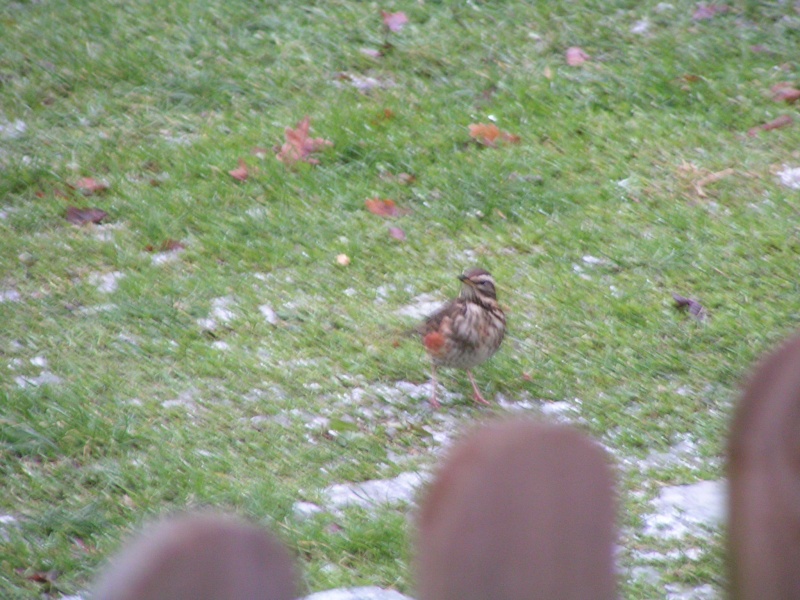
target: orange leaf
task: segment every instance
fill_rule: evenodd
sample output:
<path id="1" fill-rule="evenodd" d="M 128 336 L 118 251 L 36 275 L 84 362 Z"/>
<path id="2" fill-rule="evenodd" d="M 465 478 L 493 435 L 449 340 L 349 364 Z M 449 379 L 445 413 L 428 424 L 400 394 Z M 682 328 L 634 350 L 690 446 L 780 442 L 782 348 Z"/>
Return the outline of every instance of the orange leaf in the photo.
<path id="1" fill-rule="evenodd" d="M 408 17 L 402 12 L 391 13 L 382 10 L 381 14 L 384 26 L 390 31 L 397 32 L 401 30 L 409 21 Z"/>
<path id="2" fill-rule="evenodd" d="M 479 143 L 488 146 L 495 147 L 498 140 L 511 143 L 519 143 L 520 137 L 501 130 L 494 124 L 470 124 L 469 127 L 470 136 Z"/>
<path id="3" fill-rule="evenodd" d="M 445 337 L 440 333 L 435 331 L 427 334 L 423 337 L 423 343 L 429 352 L 434 353 L 440 351 L 443 347 L 445 343 Z"/>
<path id="4" fill-rule="evenodd" d="M 309 138 L 310 119 L 307 115 L 294 129 L 287 127 L 285 131 L 286 142 L 282 145 L 277 154 L 278 160 L 288 165 L 292 165 L 297 162 L 302 161 L 311 164 L 319 164 L 318 160 L 310 157 L 311 154 L 319 151 L 326 147 L 334 145 L 333 143 L 322 138 Z"/>
<path id="5" fill-rule="evenodd" d="M 365 205 L 368 211 L 376 215 L 383 217 L 393 217 L 399 215 L 399 211 L 394 201 L 390 199 L 381 199 L 376 197 L 365 201 Z"/>
<path id="6" fill-rule="evenodd" d="M 244 160 L 240 158 L 238 162 L 238 168 L 229 171 L 229 175 L 235 179 L 239 181 L 245 181 L 248 177 L 248 170 L 246 164 Z"/>
<path id="7" fill-rule="evenodd" d="M 587 54 L 584 50 L 579 47 L 571 47 L 566 50 L 566 61 L 569 66 L 579 66 L 590 59 L 590 55 Z"/>
<path id="8" fill-rule="evenodd" d="M 86 177 L 79 180 L 72 186 L 80 191 L 85 195 L 92 195 L 100 193 L 104 191 L 109 187 L 108 183 L 90 178 Z"/>

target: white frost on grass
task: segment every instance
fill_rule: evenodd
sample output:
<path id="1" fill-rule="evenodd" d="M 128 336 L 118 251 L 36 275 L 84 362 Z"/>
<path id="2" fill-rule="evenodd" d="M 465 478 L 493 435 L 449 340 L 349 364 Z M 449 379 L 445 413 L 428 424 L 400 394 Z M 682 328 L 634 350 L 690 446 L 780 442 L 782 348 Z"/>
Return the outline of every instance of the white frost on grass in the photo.
<path id="1" fill-rule="evenodd" d="M 421 320 L 433 313 L 445 303 L 432 294 L 420 294 L 412 299 L 411 303 L 395 311 L 397 315 L 410 317 L 416 320 Z"/>
<path id="2" fill-rule="evenodd" d="M 722 523 L 726 515 L 726 483 L 722 481 L 703 481 L 695 484 L 676 486 L 668 486 L 661 489 L 658 496 L 653 502 L 655 512 L 645 517 L 645 534 L 668 539 L 680 538 L 689 535 L 703 536 L 707 534 L 708 529 L 714 529 Z"/>
<path id="3" fill-rule="evenodd" d="M 279 319 L 277 314 L 273 308 L 269 305 L 265 304 L 260 306 L 259 305 L 259 310 L 262 314 L 267 322 L 271 325 L 277 325 Z"/>
<path id="4" fill-rule="evenodd" d="M 51 372 L 47 371 L 43 371 L 41 374 L 35 377 L 30 377 L 18 376 L 14 378 L 16 385 L 21 388 L 25 388 L 30 386 L 37 387 L 44 385 L 57 385 L 62 383 L 62 379 Z"/>
<path id="5" fill-rule="evenodd" d="M 303 598 L 300 600 L 414 600 L 410 597 L 393 590 L 384 589 L 374 586 L 369 587 L 349 588 L 341 588 L 314 593 Z"/>
<path id="6" fill-rule="evenodd" d="M 789 167 L 785 165 L 783 169 L 777 173 L 781 184 L 788 188 L 797 190 L 800 189 L 800 167 Z"/>
<path id="7" fill-rule="evenodd" d="M 111 293 L 117 290 L 118 286 L 118 281 L 125 276 L 122 272 L 116 271 L 108 273 L 91 273 L 88 278 L 88 282 L 92 285 L 96 286 L 99 292 L 104 293 Z"/>
<path id="8" fill-rule="evenodd" d="M 27 125 L 24 121 L 17 119 L 13 121 L 9 121 L 4 117 L 0 117 L 0 139 L 15 139 L 21 137 L 27 129 Z"/>
<path id="9" fill-rule="evenodd" d="M 420 473 L 406 472 L 391 479 L 381 480 L 371 480 L 357 483 L 337 484 L 327 487 L 323 491 L 327 505 L 330 509 L 339 510 L 352 506 L 362 507 L 367 509 L 376 508 L 381 505 L 413 502 L 417 489 L 427 481 L 428 477 Z"/>
<path id="10" fill-rule="evenodd" d="M 22 298 L 20 292 L 12 288 L 8 288 L 10 289 L 0 290 L 0 303 L 9 302 L 19 302 Z"/>

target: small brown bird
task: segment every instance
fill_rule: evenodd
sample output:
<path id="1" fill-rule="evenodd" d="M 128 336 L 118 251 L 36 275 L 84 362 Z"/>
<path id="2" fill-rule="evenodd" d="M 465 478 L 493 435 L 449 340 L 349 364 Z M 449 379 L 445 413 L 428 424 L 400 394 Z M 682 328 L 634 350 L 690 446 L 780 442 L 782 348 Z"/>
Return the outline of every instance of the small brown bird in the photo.
<path id="1" fill-rule="evenodd" d="M 474 399 L 481 404 L 489 404 L 480 393 L 470 369 L 488 359 L 498 350 L 505 333 L 506 318 L 497 301 L 494 279 L 489 272 L 480 268 L 471 268 L 458 278 L 463 282 L 460 295 L 429 316 L 416 330 L 422 335 L 423 343 L 431 359 L 431 369 L 433 389 L 430 401 L 434 408 L 438 408 L 436 370 L 437 366 L 441 366 L 465 369 L 474 390 Z"/>

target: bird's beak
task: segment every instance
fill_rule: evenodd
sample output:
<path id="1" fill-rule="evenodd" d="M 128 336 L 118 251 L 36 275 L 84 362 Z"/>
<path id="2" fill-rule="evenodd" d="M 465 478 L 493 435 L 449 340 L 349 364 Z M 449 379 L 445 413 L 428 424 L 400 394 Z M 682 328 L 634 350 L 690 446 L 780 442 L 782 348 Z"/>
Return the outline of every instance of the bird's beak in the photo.
<path id="1" fill-rule="evenodd" d="M 473 282 L 468 278 L 464 275 L 462 274 L 458 276 L 458 279 L 462 282 L 471 286 L 474 286 Z"/>

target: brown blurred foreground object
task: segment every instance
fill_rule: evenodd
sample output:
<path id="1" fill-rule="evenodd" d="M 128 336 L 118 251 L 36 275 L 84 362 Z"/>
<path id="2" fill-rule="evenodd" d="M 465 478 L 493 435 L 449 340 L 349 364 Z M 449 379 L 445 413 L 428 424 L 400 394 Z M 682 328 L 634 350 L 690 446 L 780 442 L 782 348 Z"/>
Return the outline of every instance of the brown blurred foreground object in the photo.
<path id="1" fill-rule="evenodd" d="M 614 572 L 615 512 L 612 475 L 604 449 L 577 431 L 565 426 L 518 420 L 491 424 L 475 430 L 456 446 L 424 498 L 418 525 L 416 566 L 419 600 L 600 600 L 617 598 Z"/>
<path id="2" fill-rule="evenodd" d="M 93 598 L 99 600 L 291 600 L 296 597 L 296 580 L 293 562 L 283 545 L 265 530 L 232 517 L 211 513 L 180 516 L 153 525 L 126 546 L 114 560 L 100 581 Z"/>
<path id="3" fill-rule="evenodd" d="M 800 336 L 794 338 L 760 362 L 750 379 L 735 414 L 730 437 L 728 472 L 730 485 L 729 502 L 729 530 L 731 598 L 735 600 L 800 598 Z"/>

